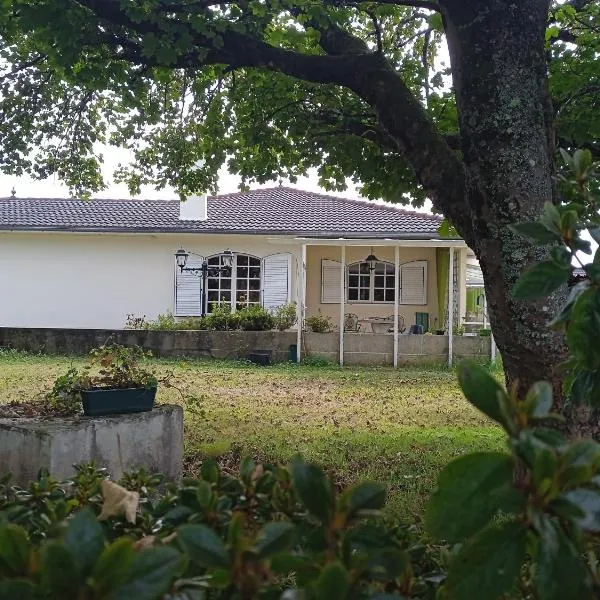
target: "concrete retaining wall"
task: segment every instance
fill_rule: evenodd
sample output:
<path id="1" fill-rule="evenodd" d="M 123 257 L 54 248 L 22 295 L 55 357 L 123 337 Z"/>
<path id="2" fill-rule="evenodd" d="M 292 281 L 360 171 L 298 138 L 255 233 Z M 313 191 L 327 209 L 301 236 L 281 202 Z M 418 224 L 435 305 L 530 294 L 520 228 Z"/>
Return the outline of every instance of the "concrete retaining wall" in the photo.
<path id="1" fill-rule="evenodd" d="M 151 472 L 161 472 L 172 480 L 181 480 L 183 463 L 183 409 L 176 405 L 161 405 L 148 412 L 100 417 L 60 418 L 0 418 L 0 475 L 10 472 L 14 483 L 23 487 L 36 478 L 40 468 L 46 468 L 56 479 L 63 480 L 74 475 L 73 464 L 94 461 L 100 466 L 107 468 L 114 479 L 120 478 L 124 471 L 142 467 Z"/>
<path id="2" fill-rule="evenodd" d="M 394 348 L 393 336 L 389 334 L 373 334 L 345 333 L 344 338 L 344 360 L 347 365 L 392 365 Z M 448 356 L 448 336 L 424 335 L 399 335 L 398 358 L 400 364 L 427 362 L 445 362 Z M 453 356 L 457 359 L 489 359 L 491 354 L 491 337 L 473 337 L 453 336 Z M 305 351 L 308 355 L 324 357 L 334 362 L 339 362 L 339 333 L 319 334 L 307 332 L 305 336 Z"/>
<path id="3" fill-rule="evenodd" d="M 252 351 L 271 350 L 274 361 L 288 361 L 289 348 L 297 341 L 296 332 L 196 331 L 165 331 L 74 329 L 14 328 L 0 328 L 0 346 L 33 352 L 52 354 L 85 355 L 92 348 L 103 344 L 110 338 L 115 342 L 131 346 L 138 345 L 153 352 L 157 356 L 177 356 L 243 359 Z M 393 365 L 393 338 L 392 334 L 345 333 L 345 364 L 384 365 Z M 431 335 L 399 335 L 399 363 L 438 361 L 442 362 L 448 358 L 448 337 Z M 303 355 L 323 357 L 335 362 L 339 362 L 339 333 L 318 334 L 306 331 L 303 337 Z M 469 337 L 455 336 L 453 345 L 455 358 L 490 358 L 490 337 Z"/>

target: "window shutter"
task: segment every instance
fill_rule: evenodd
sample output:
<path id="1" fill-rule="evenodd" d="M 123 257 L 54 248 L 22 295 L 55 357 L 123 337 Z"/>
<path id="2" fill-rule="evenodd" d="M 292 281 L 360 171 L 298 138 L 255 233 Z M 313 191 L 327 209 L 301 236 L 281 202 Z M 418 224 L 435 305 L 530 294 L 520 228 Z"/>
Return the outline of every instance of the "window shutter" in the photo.
<path id="1" fill-rule="evenodd" d="M 331 303 L 335 303 L 339 304 L 341 302 L 340 293 L 341 263 L 336 261 L 323 259 L 322 262 L 322 276 L 321 303 L 326 304 Z"/>
<path id="2" fill-rule="evenodd" d="M 401 290 L 400 303 L 411 305 L 422 305 L 426 304 L 427 275 L 427 265 L 426 261 L 415 261 L 401 266 L 400 271 L 401 283 Z"/>
<path id="3" fill-rule="evenodd" d="M 281 253 L 268 256 L 263 259 L 262 285 L 263 291 L 262 301 L 265 308 L 270 310 L 289 303 L 291 291 L 290 279 L 291 273 L 291 254 L 287 253 Z"/>
<path id="4" fill-rule="evenodd" d="M 200 316 L 202 313 L 202 292 L 201 288 L 202 284 L 202 279 L 200 275 L 188 272 L 183 272 L 175 265 L 176 272 L 175 277 L 175 309 L 174 314 L 179 317 L 192 316 Z M 200 267 L 204 258 L 197 255 L 190 254 L 187 261 L 186 266 L 191 267 Z"/>

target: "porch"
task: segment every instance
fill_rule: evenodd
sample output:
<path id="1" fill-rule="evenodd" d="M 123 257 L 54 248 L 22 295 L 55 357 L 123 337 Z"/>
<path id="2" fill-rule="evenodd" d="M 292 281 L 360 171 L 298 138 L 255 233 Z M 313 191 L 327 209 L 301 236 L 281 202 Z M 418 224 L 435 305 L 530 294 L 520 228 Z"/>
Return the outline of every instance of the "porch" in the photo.
<path id="1" fill-rule="evenodd" d="M 465 284 L 467 247 L 463 240 L 435 239 L 410 240 L 312 239 L 296 239 L 301 245 L 301 254 L 297 258 L 294 284 L 298 323 L 306 324 L 307 317 L 321 315 L 329 319 L 337 333 L 337 351 L 318 347 L 320 342 L 302 327 L 297 330 L 297 361 L 301 360 L 304 353 L 322 352 L 342 365 L 355 359 L 368 346 L 384 358 L 383 363 L 396 366 L 410 356 L 444 357 L 451 366 L 455 356 L 463 356 L 462 345 L 469 345 L 468 355 L 479 354 L 485 344 L 493 346 L 493 339 L 485 342 L 467 340 L 453 335 L 465 316 L 466 291 Z M 417 335 L 431 330 L 443 335 Z M 488 358 L 494 352 L 486 349 Z M 470 349 L 477 344 L 477 350 Z"/>

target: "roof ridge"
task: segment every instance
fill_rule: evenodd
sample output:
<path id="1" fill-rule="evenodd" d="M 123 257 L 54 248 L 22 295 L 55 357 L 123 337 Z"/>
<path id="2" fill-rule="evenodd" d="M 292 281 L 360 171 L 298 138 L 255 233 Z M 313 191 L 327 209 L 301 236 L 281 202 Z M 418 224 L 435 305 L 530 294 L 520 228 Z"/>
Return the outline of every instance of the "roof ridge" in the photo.
<path id="1" fill-rule="evenodd" d="M 344 203 L 357 205 L 358 204 L 389 211 L 395 213 L 399 213 L 420 218 L 434 219 L 439 221 L 443 220 L 443 217 L 430 213 L 421 213 L 417 211 L 398 207 L 392 203 L 380 204 L 375 201 L 363 198 L 356 199 L 343 197 L 333 194 L 305 190 L 288 186 L 277 186 L 251 189 L 245 192 L 241 191 L 208 196 L 209 199 L 218 200 L 238 195 L 251 194 L 255 192 L 260 192 L 280 190 L 285 190 L 323 198 L 333 199 Z M 384 200 L 381 202 L 388 202 Z"/>

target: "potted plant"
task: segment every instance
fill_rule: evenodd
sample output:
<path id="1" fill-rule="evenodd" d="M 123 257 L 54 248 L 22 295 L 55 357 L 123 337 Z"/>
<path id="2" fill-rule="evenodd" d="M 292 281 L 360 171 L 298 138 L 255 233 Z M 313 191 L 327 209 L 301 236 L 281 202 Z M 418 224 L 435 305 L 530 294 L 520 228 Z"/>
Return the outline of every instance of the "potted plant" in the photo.
<path id="1" fill-rule="evenodd" d="M 331 317 L 321 314 L 320 309 L 318 315 L 314 315 L 309 317 L 305 319 L 306 326 L 310 328 L 313 332 L 318 333 L 326 333 L 332 331 L 332 326 Z"/>
<path id="2" fill-rule="evenodd" d="M 491 335 L 491 329 L 489 328 L 482 328 L 478 330 L 478 335 L 481 337 L 490 337 Z"/>
<path id="3" fill-rule="evenodd" d="M 131 348 L 116 344 L 109 344 L 90 350 L 88 364 L 79 372 L 73 368 L 56 380 L 53 388 L 48 396 L 57 404 L 68 405 L 80 401 L 85 415 L 94 416 L 148 411 L 153 408 L 158 380 L 154 372 L 143 367 L 141 362 L 152 355 L 138 347 Z"/>
<path id="4" fill-rule="evenodd" d="M 434 317 L 434 322 L 432 327 L 430 328 L 429 332 L 436 335 L 445 335 L 445 328 L 439 328 L 437 324 L 438 324 L 438 319 Z"/>

